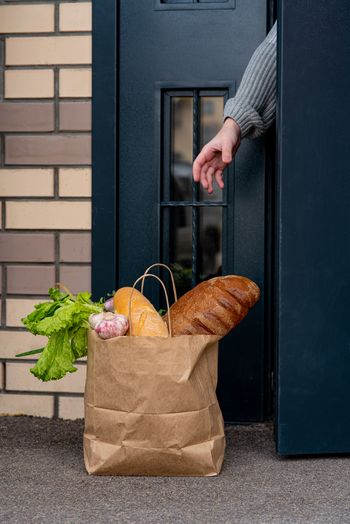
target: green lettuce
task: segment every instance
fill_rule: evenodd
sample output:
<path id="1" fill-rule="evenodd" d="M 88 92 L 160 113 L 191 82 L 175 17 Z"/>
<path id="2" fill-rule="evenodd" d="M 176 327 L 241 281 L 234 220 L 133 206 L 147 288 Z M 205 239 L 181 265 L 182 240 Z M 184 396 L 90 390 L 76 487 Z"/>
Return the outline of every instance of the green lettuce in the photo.
<path id="1" fill-rule="evenodd" d="M 35 305 L 35 310 L 22 320 L 24 326 L 35 335 L 39 334 L 48 337 L 48 341 L 45 347 L 17 355 L 18 357 L 40 352 L 41 354 L 35 366 L 29 370 L 41 381 L 57 380 L 62 378 L 68 373 L 76 372 L 77 368 L 73 365 L 76 360 L 87 354 L 87 331 L 89 327 L 88 319 L 91 314 L 103 312 L 103 302 L 91 302 L 91 294 L 87 292 L 79 293 L 76 297 L 68 293 L 63 293 L 52 287 L 49 291 L 50 301 Z"/>

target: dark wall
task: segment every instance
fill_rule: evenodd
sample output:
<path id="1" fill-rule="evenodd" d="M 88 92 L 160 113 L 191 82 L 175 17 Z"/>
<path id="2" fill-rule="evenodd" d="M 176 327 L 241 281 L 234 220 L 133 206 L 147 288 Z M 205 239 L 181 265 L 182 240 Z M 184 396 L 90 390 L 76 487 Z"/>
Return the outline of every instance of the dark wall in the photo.
<path id="1" fill-rule="evenodd" d="M 278 180 L 278 316 L 277 449 L 282 454 L 350 452 L 350 310 L 349 306 L 350 232 L 350 177 L 348 153 L 349 149 L 350 85 L 350 3 L 343 0 L 324 1 L 282 0 L 279 7 L 279 37 Z"/>

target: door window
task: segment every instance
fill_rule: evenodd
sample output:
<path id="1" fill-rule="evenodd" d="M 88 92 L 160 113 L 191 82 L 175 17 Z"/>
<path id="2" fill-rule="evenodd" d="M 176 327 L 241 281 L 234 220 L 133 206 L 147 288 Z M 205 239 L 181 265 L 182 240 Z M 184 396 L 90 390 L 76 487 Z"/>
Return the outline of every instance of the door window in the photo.
<path id="1" fill-rule="evenodd" d="M 162 194 L 161 207 L 162 241 L 163 262 L 171 265 L 176 276 L 180 295 L 184 293 L 203 280 L 222 274 L 222 239 L 223 219 L 226 206 L 226 193 L 214 184 L 214 192 L 210 195 L 192 180 L 192 162 L 201 149 L 221 128 L 224 102 L 226 92 L 222 90 L 204 90 L 196 89 L 187 91 L 165 91 L 163 95 L 163 155 L 161 188 Z"/>

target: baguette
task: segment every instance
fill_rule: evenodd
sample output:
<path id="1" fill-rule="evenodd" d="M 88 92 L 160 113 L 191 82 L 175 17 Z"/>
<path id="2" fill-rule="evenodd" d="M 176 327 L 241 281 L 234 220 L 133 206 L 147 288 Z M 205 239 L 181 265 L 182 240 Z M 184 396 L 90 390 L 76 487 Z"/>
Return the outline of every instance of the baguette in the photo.
<path id="1" fill-rule="evenodd" d="M 223 337 L 237 325 L 260 298 L 260 291 L 258 286 L 248 278 L 234 275 L 216 277 L 201 283 L 181 297 L 170 308 L 173 336 L 201 334 L 214 334 Z"/>
<path id="2" fill-rule="evenodd" d="M 130 326 L 129 334 L 140 336 L 151 336 L 168 337 L 168 329 L 165 322 L 146 297 L 136 289 L 129 287 L 122 287 L 114 294 L 114 306 L 115 312 L 128 317 Z M 131 316 L 129 319 L 129 303 L 131 294 L 132 294 L 130 311 Z"/>

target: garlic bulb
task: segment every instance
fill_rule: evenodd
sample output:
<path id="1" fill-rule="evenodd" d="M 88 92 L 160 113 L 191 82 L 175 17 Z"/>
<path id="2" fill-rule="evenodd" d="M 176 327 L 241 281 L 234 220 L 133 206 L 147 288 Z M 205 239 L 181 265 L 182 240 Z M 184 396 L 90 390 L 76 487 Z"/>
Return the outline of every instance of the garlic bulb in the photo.
<path id="1" fill-rule="evenodd" d="M 91 328 L 94 329 L 95 329 L 98 323 L 104 319 L 105 313 L 103 312 L 99 313 L 94 313 L 89 316 L 89 323 Z"/>
<path id="2" fill-rule="evenodd" d="M 99 321 L 95 327 L 96 333 L 103 339 L 109 339 L 114 337 L 121 336 L 125 335 L 129 327 L 128 319 L 124 315 L 107 312 L 108 313 L 103 313 L 103 318 Z"/>
<path id="3" fill-rule="evenodd" d="M 115 312 L 114 307 L 114 303 L 113 296 L 105 301 L 104 306 L 105 311 L 114 313 Z"/>

